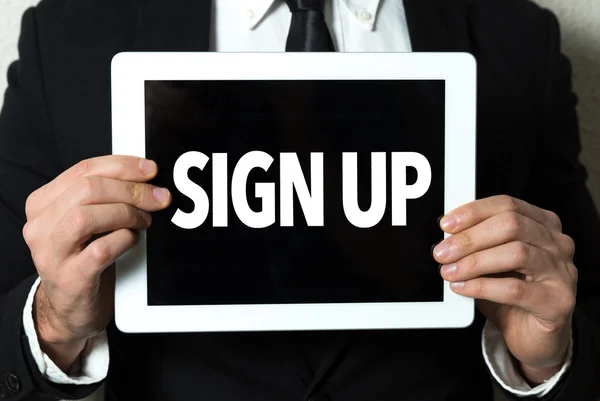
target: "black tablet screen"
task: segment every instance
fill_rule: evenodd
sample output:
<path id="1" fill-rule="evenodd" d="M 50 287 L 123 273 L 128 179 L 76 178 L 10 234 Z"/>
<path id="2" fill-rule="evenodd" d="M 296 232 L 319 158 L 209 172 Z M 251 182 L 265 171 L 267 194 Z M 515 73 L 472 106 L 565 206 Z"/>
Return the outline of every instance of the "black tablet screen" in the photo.
<path id="1" fill-rule="evenodd" d="M 155 214 L 147 235 L 148 305 L 180 305 L 383 302 L 426 302 L 443 300 L 443 282 L 431 252 L 432 245 L 444 237 L 436 222 L 444 210 L 444 136 L 445 82 L 440 80 L 420 81 L 300 81 L 146 81 L 146 156 L 159 164 L 159 174 L 151 183 L 171 189 L 174 200 L 168 209 Z M 425 173 L 413 166 L 414 153 L 428 160 L 432 178 L 424 194 L 410 200 Z"/>

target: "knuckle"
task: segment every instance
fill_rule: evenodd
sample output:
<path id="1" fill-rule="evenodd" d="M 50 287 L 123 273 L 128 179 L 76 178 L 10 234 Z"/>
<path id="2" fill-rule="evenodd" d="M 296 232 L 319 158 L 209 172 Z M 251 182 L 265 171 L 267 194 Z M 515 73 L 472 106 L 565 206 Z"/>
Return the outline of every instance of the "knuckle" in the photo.
<path id="1" fill-rule="evenodd" d="M 513 253 L 514 261 L 517 266 L 522 267 L 526 265 L 530 257 L 531 251 L 530 247 L 526 243 L 518 241 L 520 242 L 515 242 Z"/>
<path id="2" fill-rule="evenodd" d="M 507 298 L 516 301 L 520 301 L 525 297 L 526 293 L 526 289 L 524 283 L 520 280 L 515 279 L 510 282 L 506 287 L 506 294 Z"/>
<path id="3" fill-rule="evenodd" d="M 511 211 L 504 214 L 503 218 L 504 226 L 506 230 L 512 233 L 516 233 L 521 229 L 523 222 L 522 216 L 515 212 Z"/>
<path id="4" fill-rule="evenodd" d="M 517 201 L 514 197 L 507 195 L 500 195 L 499 198 L 500 198 L 500 202 L 504 205 L 504 210 L 509 211 L 515 212 L 518 211 L 518 207 L 519 205 Z"/>
<path id="5" fill-rule="evenodd" d="M 567 265 L 566 263 L 566 269 L 568 274 L 572 279 L 575 285 L 578 281 L 578 270 L 576 266 L 572 263 L 568 263 Z"/>
<path id="6" fill-rule="evenodd" d="M 470 271 L 468 272 L 476 271 L 478 266 L 478 263 L 476 254 L 470 254 L 457 263 L 459 270 Z"/>
<path id="7" fill-rule="evenodd" d="M 142 184 L 137 183 L 130 186 L 130 193 L 132 204 L 137 205 L 141 205 L 145 197 L 145 186 Z"/>
<path id="8" fill-rule="evenodd" d="M 461 247 L 470 247 L 473 243 L 473 239 L 469 232 L 465 231 L 459 233 L 454 235 L 454 239 L 452 242 L 456 244 Z"/>
<path id="9" fill-rule="evenodd" d="M 34 242 L 36 235 L 35 223 L 31 222 L 33 221 L 29 221 L 23 226 L 22 233 L 23 237 L 25 241 L 28 245 L 30 245 Z"/>
<path id="10" fill-rule="evenodd" d="M 576 295 L 572 292 L 569 291 L 559 296 L 559 301 L 557 307 L 557 311 L 562 315 L 567 315 L 573 312 L 576 305 Z"/>
<path id="11" fill-rule="evenodd" d="M 85 202 L 92 202 L 99 190 L 100 180 L 95 177 L 86 177 L 81 180 L 78 188 L 78 192 L 81 199 Z"/>
<path id="12" fill-rule="evenodd" d="M 90 168 L 90 164 L 91 164 L 89 159 L 85 159 L 77 163 L 73 168 L 73 172 L 75 177 L 78 178 L 82 178 L 86 176 Z"/>
<path id="13" fill-rule="evenodd" d="M 487 289 L 486 285 L 485 280 L 479 279 L 480 280 L 476 280 L 473 284 L 472 291 L 476 298 L 480 298 L 485 295 Z"/>
<path id="14" fill-rule="evenodd" d="M 123 203 L 119 205 L 120 210 L 120 214 L 123 216 L 126 221 L 133 221 L 135 218 L 135 208 L 130 205 Z"/>
<path id="15" fill-rule="evenodd" d="M 575 309 L 576 303 L 576 298 L 575 294 L 571 293 L 570 293 L 565 297 L 564 302 L 564 307 L 566 311 L 570 313 L 571 312 Z"/>
<path id="16" fill-rule="evenodd" d="M 26 200 L 25 207 L 25 213 L 28 219 L 32 217 L 36 208 L 36 200 L 38 196 L 38 191 L 40 190 L 36 190 L 29 195 Z"/>
<path id="17" fill-rule="evenodd" d="M 70 211 L 67 224 L 68 225 L 68 229 L 76 233 L 82 232 L 90 223 L 90 216 L 86 209 L 80 207 L 76 207 Z"/>
<path id="18" fill-rule="evenodd" d="M 115 170 L 116 170 L 117 175 L 122 176 L 128 170 L 128 166 L 125 158 L 121 157 L 120 157 L 118 158 L 117 159 L 113 161 Z"/>
<path id="19" fill-rule="evenodd" d="M 548 253 L 554 258 L 562 259 L 563 255 L 562 247 L 560 246 L 555 242 L 552 242 L 545 247 L 545 248 Z"/>
<path id="20" fill-rule="evenodd" d="M 121 207 L 121 211 L 124 221 L 124 223 L 128 225 L 132 225 L 136 223 L 138 220 L 140 215 L 136 208 L 130 205 L 126 204 L 123 204 L 119 207 Z"/>
<path id="21" fill-rule="evenodd" d="M 560 239 L 561 237 L 562 246 L 568 257 L 572 259 L 575 254 L 576 250 L 576 246 L 574 241 L 570 236 L 563 234 L 561 234 Z"/>
<path id="22" fill-rule="evenodd" d="M 550 211 L 545 211 L 546 217 L 546 219 L 551 225 L 559 227 L 562 231 L 562 224 L 561 220 L 558 215 L 554 212 Z"/>
<path id="23" fill-rule="evenodd" d="M 101 242 L 96 241 L 87 246 L 90 252 L 90 256 L 95 263 L 99 265 L 103 265 L 107 263 L 111 260 L 111 255 L 110 250 L 108 246 Z"/>

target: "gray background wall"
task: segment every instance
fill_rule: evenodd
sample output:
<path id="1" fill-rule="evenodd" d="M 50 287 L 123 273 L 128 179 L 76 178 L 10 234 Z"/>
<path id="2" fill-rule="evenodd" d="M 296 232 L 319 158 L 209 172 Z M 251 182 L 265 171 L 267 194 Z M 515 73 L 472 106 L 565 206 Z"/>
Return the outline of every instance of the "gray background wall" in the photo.
<path id="1" fill-rule="evenodd" d="M 589 186 L 593 193 L 597 205 L 600 205 L 600 0 L 534 0 L 538 3 L 553 10 L 559 17 L 563 33 L 563 50 L 572 60 L 574 71 L 574 80 L 575 90 L 580 99 L 579 109 L 582 133 L 583 147 L 582 159 L 588 168 L 590 175 Z"/>
<path id="2" fill-rule="evenodd" d="M 589 185 L 597 204 L 600 205 L 600 0 L 534 0 L 538 3 L 555 11 L 560 20 L 563 32 L 564 51 L 573 61 L 575 89 L 580 98 L 580 104 L 579 108 L 582 132 L 583 147 L 582 160 L 586 165 L 590 174 Z M 6 76 L 5 72 L 10 62 L 17 57 L 16 44 L 19 32 L 20 17 L 25 8 L 38 2 L 38 0 L 0 0 L 0 93 L 3 93 L 6 86 Z M 0 97 L 0 107 L 3 102 Z"/>

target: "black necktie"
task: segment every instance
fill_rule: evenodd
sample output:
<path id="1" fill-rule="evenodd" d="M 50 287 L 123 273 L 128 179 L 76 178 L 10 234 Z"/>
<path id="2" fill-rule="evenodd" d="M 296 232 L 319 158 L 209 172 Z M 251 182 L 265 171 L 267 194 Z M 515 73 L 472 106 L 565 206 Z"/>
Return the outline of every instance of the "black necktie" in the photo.
<path id="1" fill-rule="evenodd" d="M 335 51 L 332 39 L 326 24 L 323 12 L 325 0 L 285 0 L 292 14 L 292 19 L 286 45 L 286 52 L 322 52 Z"/>

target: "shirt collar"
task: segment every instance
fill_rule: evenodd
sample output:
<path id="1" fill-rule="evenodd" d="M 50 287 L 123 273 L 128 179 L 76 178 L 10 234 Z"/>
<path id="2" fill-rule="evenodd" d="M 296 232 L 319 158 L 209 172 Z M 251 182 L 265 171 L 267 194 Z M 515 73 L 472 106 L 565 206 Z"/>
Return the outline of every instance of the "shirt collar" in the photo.
<path id="1" fill-rule="evenodd" d="M 349 12 L 360 25 L 369 30 L 373 30 L 376 20 L 378 7 L 381 0 L 339 0 L 343 8 L 340 12 Z M 243 3 L 246 7 L 245 14 L 246 22 L 249 29 L 255 28 L 264 18 L 268 17 L 268 14 L 274 5 L 274 3 L 278 3 L 283 0 L 247 0 Z M 337 0 L 330 0 L 333 1 L 339 1 Z"/>
<path id="2" fill-rule="evenodd" d="M 263 20 L 273 5 L 273 3 L 280 1 L 278 0 L 248 0 L 239 3 L 241 4 L 243 3 L 246 8 L 245 13 L 245 18 L 249 29 L 253 29 L 258 25 L 261 20 Z"/>

